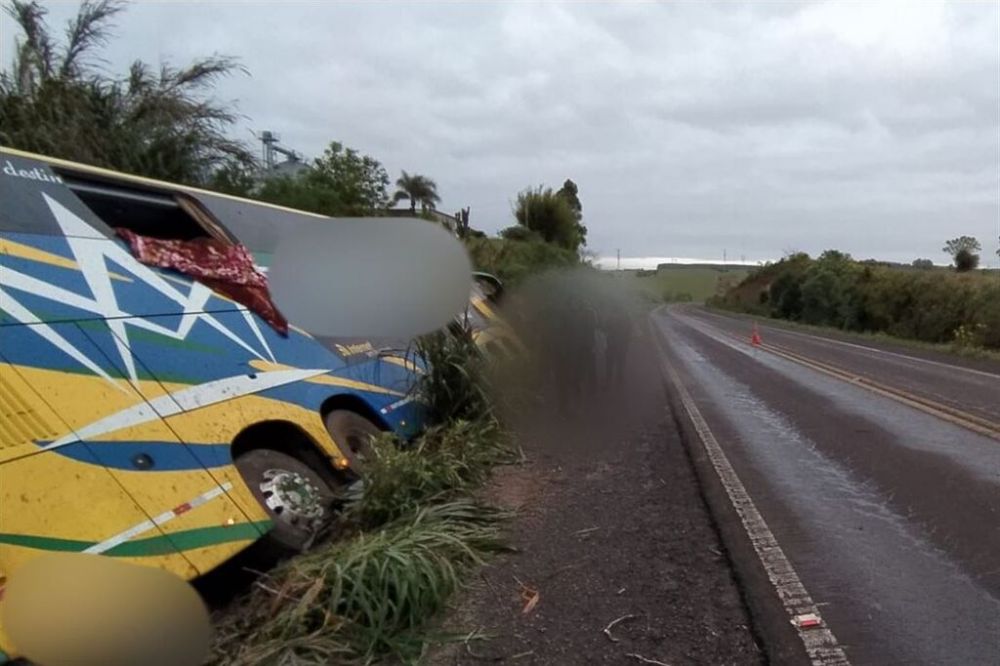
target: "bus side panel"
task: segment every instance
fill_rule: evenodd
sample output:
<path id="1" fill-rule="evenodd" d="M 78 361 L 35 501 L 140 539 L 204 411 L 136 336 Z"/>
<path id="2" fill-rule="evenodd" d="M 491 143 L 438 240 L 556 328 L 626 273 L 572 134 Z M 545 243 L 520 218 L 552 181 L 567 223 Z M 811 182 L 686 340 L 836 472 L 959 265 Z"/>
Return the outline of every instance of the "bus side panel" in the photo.
<path id="1" fill-rule="evenodd" d="M 239 551 L 263 532 L 248 520 L 139 393 L 135 387 L 155 381 L 122 377 L 122 369 L 101 352 L 75 323 L 5 327 L 3 347 L 9 358 L 28 359 L 41 356 L 48 342 L 39 338 L 42 326 L 59 339 L 59 349 L 46 351 L 51 356 L 65 355 L 65 369 L 33 368 L 24 361 L 19 372 L 55 412 L 61 415 L 67 429 L 50 442 L 52 455 L 73 459 L 77 454 L 72 442 L 83 440 L 89 453 L 141 507 L 149 519 L 155 518 L 168 543 L 179 552 L 207 545 L 218 547 L 213 557 L 192 563 L 202 573 Z M 79 367 L 79 362 L 65 354 L 70 349 L 104 372 L 103 377 Z M 121 517 L 114 520 L 117 534 L 134 526 Z M 82 322 L 97 336 L 103 321 Z M 127 348 L 118 351 L 127 356 Z"/>

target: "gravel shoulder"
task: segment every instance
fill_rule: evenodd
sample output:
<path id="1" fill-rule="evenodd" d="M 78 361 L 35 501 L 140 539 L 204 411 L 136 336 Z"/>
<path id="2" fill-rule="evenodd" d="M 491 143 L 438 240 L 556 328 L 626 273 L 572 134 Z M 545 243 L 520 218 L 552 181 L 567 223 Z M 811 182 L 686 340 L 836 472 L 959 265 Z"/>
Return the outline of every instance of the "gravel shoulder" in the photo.
<path id="1" fill-rule="evenodd" d="M 600 391 L 574 408 L 568 416 L 526 419 L 519 429 L 526 462 L 499 470 L 485 492 L 488 498 L 517 512 L 510 526 L 510 543 L 517 551 L 497 558 L 481 570 L 445 622 L 444 631 L 472 637 L 434 651 L 424 662 L 430 664 L 751 664 L 763 662 L 738 586 L 669 411 L 652 347 L 641 340 L 632 345 L 624 386 L 615 392 Z"/>

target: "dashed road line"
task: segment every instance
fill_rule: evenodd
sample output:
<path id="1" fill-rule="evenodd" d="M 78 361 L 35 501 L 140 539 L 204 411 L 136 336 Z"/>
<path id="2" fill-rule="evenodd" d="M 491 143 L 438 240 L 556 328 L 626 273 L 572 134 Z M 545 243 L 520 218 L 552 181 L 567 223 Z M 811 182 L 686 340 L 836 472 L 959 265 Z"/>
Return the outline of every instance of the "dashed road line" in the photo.
<path id="1" fill-rule="evenodd" d="M 813 666 L 849 666 L 850 662 L 834 635 L 823 619 L 818 607 L 809 594 L 760 513 L 701 413 L 688 392 L 676 370 L 667 357 L 658 332 L 654 329 L 654 339 L 658 347 L 661 365 L 665 373 L 676 388 L 683 407 L 693 425 L 703 447 L 731 502 L 737 513 L 758 557 L 778 595 L 802 643 Z"/>

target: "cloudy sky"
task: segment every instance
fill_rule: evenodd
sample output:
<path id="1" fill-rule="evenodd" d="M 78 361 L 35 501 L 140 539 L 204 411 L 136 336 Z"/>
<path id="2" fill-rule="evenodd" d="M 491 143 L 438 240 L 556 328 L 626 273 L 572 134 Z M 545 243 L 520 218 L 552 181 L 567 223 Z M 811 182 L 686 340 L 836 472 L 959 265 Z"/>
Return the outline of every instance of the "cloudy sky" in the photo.
<path id="1" fill-rule="evenodd" d="M 314 157 L 333 138 L 380 159 L 394 178 L 402 168 L 436 179 L 446 212 L 471 205 L 473 226 L 492 232 L 511 224 L 510 202 L 518 190 L 540 183 L 557 187 L 568 177 L 579 185 L 590 249 L 600 255 L 692 257 L 762 260 L 795 250 L 845 249 L 856 256 L 908 261 L 921 256 L 944 262 L 943 240 L 963 233 L 980 237 L 988 263 L 995 266 L 1000 222 L 1000 2 L 934 4 L 924 0 L 899 4 L 874 2 L 730 4 L 676 3 L 278 3 L 136 3 L 117 19 L 117 36 L 105 50 L 108 70 L 118 72 L 132 59 L 178 64 L 215 52 L 238 57 L 251 74 L 226 80 L 216 92 L 247 117 L 236 133 L 252 141 L 251 130 L 276 130 L 286 145 Z M 9 62 L 14 28 L 6 15 L 0 24 L 4 63 Z M 50 3 L 52 24 L 61 25 L 76 3 Z"/>

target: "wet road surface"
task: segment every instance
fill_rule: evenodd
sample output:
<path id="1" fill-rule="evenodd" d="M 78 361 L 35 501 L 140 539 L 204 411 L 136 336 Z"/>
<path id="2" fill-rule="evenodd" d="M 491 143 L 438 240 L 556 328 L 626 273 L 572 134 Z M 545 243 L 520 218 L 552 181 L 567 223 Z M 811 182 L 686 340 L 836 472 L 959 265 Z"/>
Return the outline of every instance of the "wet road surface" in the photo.
<path id="1" fill-rule="evenodd" d="M 853 664 L 1000 664 L 1000 436 L 990 434 L 989 424 L 1000 424 L 1000 376 L 988 363 L 972 368 L 949 364 L 948 359 L 837 341 L 761 326 L 763 342 L 793 356 L 784 356 L 750 345 L 750 322 L 692 308 L 658 310 L 652 321 L 670 360 L 824 618 Z M 791 359 L 800 356 L 872 381 L 942 409 L 931 413 Z M 941 415 L 955 412 L 969 417 L 978 431 Z"/>

